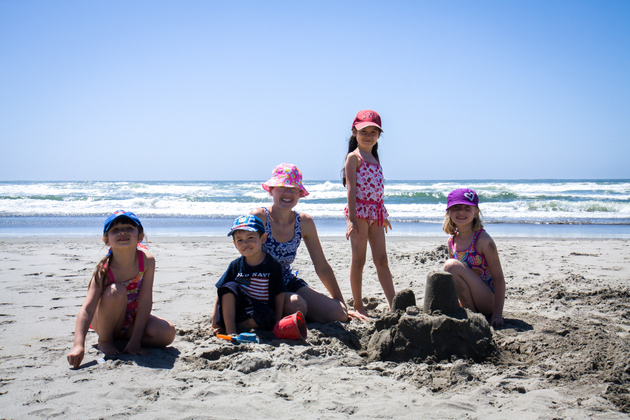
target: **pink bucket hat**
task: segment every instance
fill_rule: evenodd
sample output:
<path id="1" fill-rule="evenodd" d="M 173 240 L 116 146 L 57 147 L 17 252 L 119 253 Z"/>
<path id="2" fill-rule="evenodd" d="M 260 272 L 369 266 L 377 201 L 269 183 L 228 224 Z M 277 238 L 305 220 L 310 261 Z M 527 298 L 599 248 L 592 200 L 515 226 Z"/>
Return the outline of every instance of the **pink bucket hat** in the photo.
<path id="1" fill-rule="evenodd" d="M 352 127 L 360 130 L 368 126 L 374 126 L 378 128 L 382 131 L 381 120 L 380 116 L 377 112 L 370 110 L 363 110 L 358 112 L 353 122 Z"/>
<path id="2" fill-rule="evenodd" d="M 271 178 L 266 182 L 262 184 L 262 188 L 268 192 L 272 187 L 289 187 L 298 188 L 300 191 L 300 197 L 305 197 L 309 194 L 302 184 L 302 172 L 293 164 L 282 163 L 273 169 Z"/>

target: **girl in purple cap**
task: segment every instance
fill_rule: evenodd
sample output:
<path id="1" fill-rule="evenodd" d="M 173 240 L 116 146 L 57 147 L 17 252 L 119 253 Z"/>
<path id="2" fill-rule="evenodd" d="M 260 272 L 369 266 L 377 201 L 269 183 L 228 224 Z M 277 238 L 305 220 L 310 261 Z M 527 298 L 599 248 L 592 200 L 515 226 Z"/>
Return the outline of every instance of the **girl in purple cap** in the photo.
<path id="1" fill-rule="evenodd" d="M 497 327 L 502 326 L 504 322 L 502 315 L 505 297 L 505 281 L 496 246 L 489 234 L 483 229 L 481 213 L 478 207 L 478 195 L 472 189 L 456 189 L 449 194 L 447 200 L 447 208 L 443 228 L 446 233 L 451 235 L 448 240 L 448 246 L 449 258 L 444 266 L 444 270 L 452 274 L 459 301 L 462 306 L 490 317 L 491 326 Z"/>
<path id="2" fill-rule="evenodd" d="M 134 213 L 119 210 L 108 217 L 105 222 L 102 239 L 105 244 L 110 247 L 110 251 L 98 264 L 88 286 L 87 296 L 77 316 L 75 331 L 74 347 L 67 356 L 67 360 L 75 369 L 79 367 L 84 356 L 85 338 L 90 325 L 98 335 L 98 349 L 107 355 L 115 355 L 121 353 L 113 341 L 118 340 L 128 340 L 123 352 L 135 355 L 146 355 L 141 346 L 161 347 L 169 345 L 175 339 L 175 328 L 170 322 L 151 314 L 152 304 L 152 292 L 155 269 L 155 259 L 142 243 L 144 236 L 142 224 Z"/>
<path id="3" fill-rule="evenodd" d="M 350 278 L 355 310 L 361 314 L 368 315 L 362 300 L 362 274 L 365 263 L 368 241 L 372 252 L 372 256 L 379 280 L 391 309 L 392 303 L 395 293 L 392 277 L 388 264 L 386 249 L 385 233 L 392 228 L 383 202 L 384 192 L 384 178 L 378 155 L 378 140 L 382 132 L 380 116 L 375 111 L 363 110 L 357 114 L 352 126 L 352 135 L 349 140 L 348 152 L 342 175 L 343 184 L 347 189 L 347 205 L 343 211 L 347 221 L 346 238 L 351 241 L 352 257 L 350 269 Z"/>
<path id="4" fill-rule="evenodd" d="M 268 191 L 273 201 L 272 206 L 256 208 L 250 213 L 257 216 L 263 222 L 267 236 L 263 249 L 281 263 L 283 270 L 283 276 L 287 290 L 284 303 L 284 314 L 288 315 L 300 311 L 311 321 L 319 322 L 346 321 L 350 318 L 362 318 L 357 313 L 348 310 L 334 273 L 324 254 L 317 232 L 315 224 L 311 216 L 305 213 L 299 213 L 293 210 L 300 198 L 309 194 L 302 184 L 302 174 L 295 165 L 283 163 L 273 169 L 271 178 L 261 186 Z M 296 257 L 298 247 L 303 239 L 317 275 L 330 294 L 330 297 L 313 289 L 302 279 L 297 277 L 292 268 L 292 264 Z"/>

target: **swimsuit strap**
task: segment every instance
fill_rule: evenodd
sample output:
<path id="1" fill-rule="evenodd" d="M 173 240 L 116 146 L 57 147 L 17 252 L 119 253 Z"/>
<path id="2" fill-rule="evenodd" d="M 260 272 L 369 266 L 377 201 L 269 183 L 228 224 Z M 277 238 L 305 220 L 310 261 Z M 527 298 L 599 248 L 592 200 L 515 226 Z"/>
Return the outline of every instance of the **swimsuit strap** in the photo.
<path id="1" fill-rule="evenodd" d="M 474 252 L 475 250 L 475 246 L 474 248 L 477 239 L 481 232 L 485 230 L 483 229 L 479 229 L 475 234 L 471 245 Z"/>
<path id="2" fill-rule="evenodd" d="M 109 268 L 107 272 L 110 279 L 110 283 L 115 283 L 114 277 L 113 274 Z"/>
<path id="3" fill-rule="evenodd" d="M 461 252 L 471 252 L 476 253 L 475 246 L 476 241 L 479 235 L 484 229 L 478 229 L 480 230 L 476 231 L 474 236 L 473 237 L 471 244 L 467 249 L 467 250 Z M 451 235 L 451 238 L 448 239 L 452 241 L 452 245 L 451 247 L 453 251 L 454 255 L 457 252 L 455 243 L 454 238 L 455 240 L 455 235 Z"/>
<path id="4" fill-rule="evenodd" d="M 141 250 L 137 250 L 138 254 L 139 268 L 139 273 L 143 273 L 144 271 L 144 254 Z M 112 270 L 108 268 L 107 272 L 110 279 L 110 283 L 115 283 L 114 274 L 113 276 Z M 107 268 L 107 266 L 105 263 L 105 267 Z"/>
<path id="5" fill-rule="evenodd" d="M 144 254 L 141 250 L 137 250 L 138 254 L 139 268 L 139 272 L 144 272 Z"/>

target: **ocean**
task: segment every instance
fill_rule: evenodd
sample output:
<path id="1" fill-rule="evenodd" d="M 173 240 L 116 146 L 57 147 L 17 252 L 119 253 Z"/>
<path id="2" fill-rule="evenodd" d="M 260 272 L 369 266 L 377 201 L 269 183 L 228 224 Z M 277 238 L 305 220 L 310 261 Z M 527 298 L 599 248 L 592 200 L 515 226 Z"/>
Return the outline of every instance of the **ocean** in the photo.
<path id="1" fill-rule="evenodd" d="M 139 216 L 149 236 L 226 236 L 234 217 L 247 213 L 253 208 L 270 204 L 270 196 L 261 187 L 261 181 L 130 182 L 0 182 L 0 237 L 73 236 L 100 236 L 104 219 L 112 212 L 119 209 L 131 210 Z M 389 236 L 446 236 L 441 229 L 448 192 L 456 188 L 471 188 L 478 192 L 486 229 L 493 237 L 630 238 L 630 180 L 472 180 L 468 181 L 387 181 L 385 188 L 385 202 L 393 228 Z M 342 236 L 346 230 L 342 212 L 346 202 L 346 192 L 340 181 L 311 181 L 304 184 L 311 195 L 301 199 L 295 210 L 310 214 L 315 219 L 320 236 Z"/>

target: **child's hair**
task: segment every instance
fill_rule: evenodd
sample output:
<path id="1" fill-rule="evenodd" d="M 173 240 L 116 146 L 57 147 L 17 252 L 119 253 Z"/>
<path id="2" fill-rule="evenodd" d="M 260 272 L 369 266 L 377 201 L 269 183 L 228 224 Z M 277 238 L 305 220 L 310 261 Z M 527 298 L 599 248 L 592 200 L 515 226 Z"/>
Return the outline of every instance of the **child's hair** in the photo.
<path id="1" fill-rule="evenodd" d="M 97 265 L 92 277 L 96 282 L 97 286 L 102 290 L 109 285 L 109 277 L 107 274 L 113 254 L 111 250 Z M 118 216 L 108 227 L 106 232 L 104 232 L 103 237 L 106 237 L 108 232 L 115 226 L 124 223 L 136 225 L 139 234 L 143 234 L 143 229 L 142 224 L 138 225 L 130 218 L 126 216 Z M 88 288 L 90 287 L 92 280 L 89 281 Z"/>
<path id="2" fill-rule="evenodd" d="M 346 156 L 354 151 L 358 146 L 356 134 L 356 129 L 353 128 L 353 133 L 348 142 L 348 151 Z M 376 159 L 376 160 L 380 162 L 378 154 L 378 141 L 372 148 L 372 154 Z M 345 188 L 346 184 L 345 164 L 341 172 L 342 182 Z M 382 129 L 381 132 L 382 134 Z"/>
<path id="3" fill-rule="evenodd" d="M 443 229 L 448 235 L 453 235 L 457 232 L 457 228 L 452 221 L 449 214 L 450 208 L 446 210 L 445 218 L 443 224 Z M 479 230 L 483 228 L 483 222 L 482 224 L 483 217 L 480 209 L 478 209 L 478 216 L 473 219 L 473 226 L 472 230 L 475 231 Z"/>

